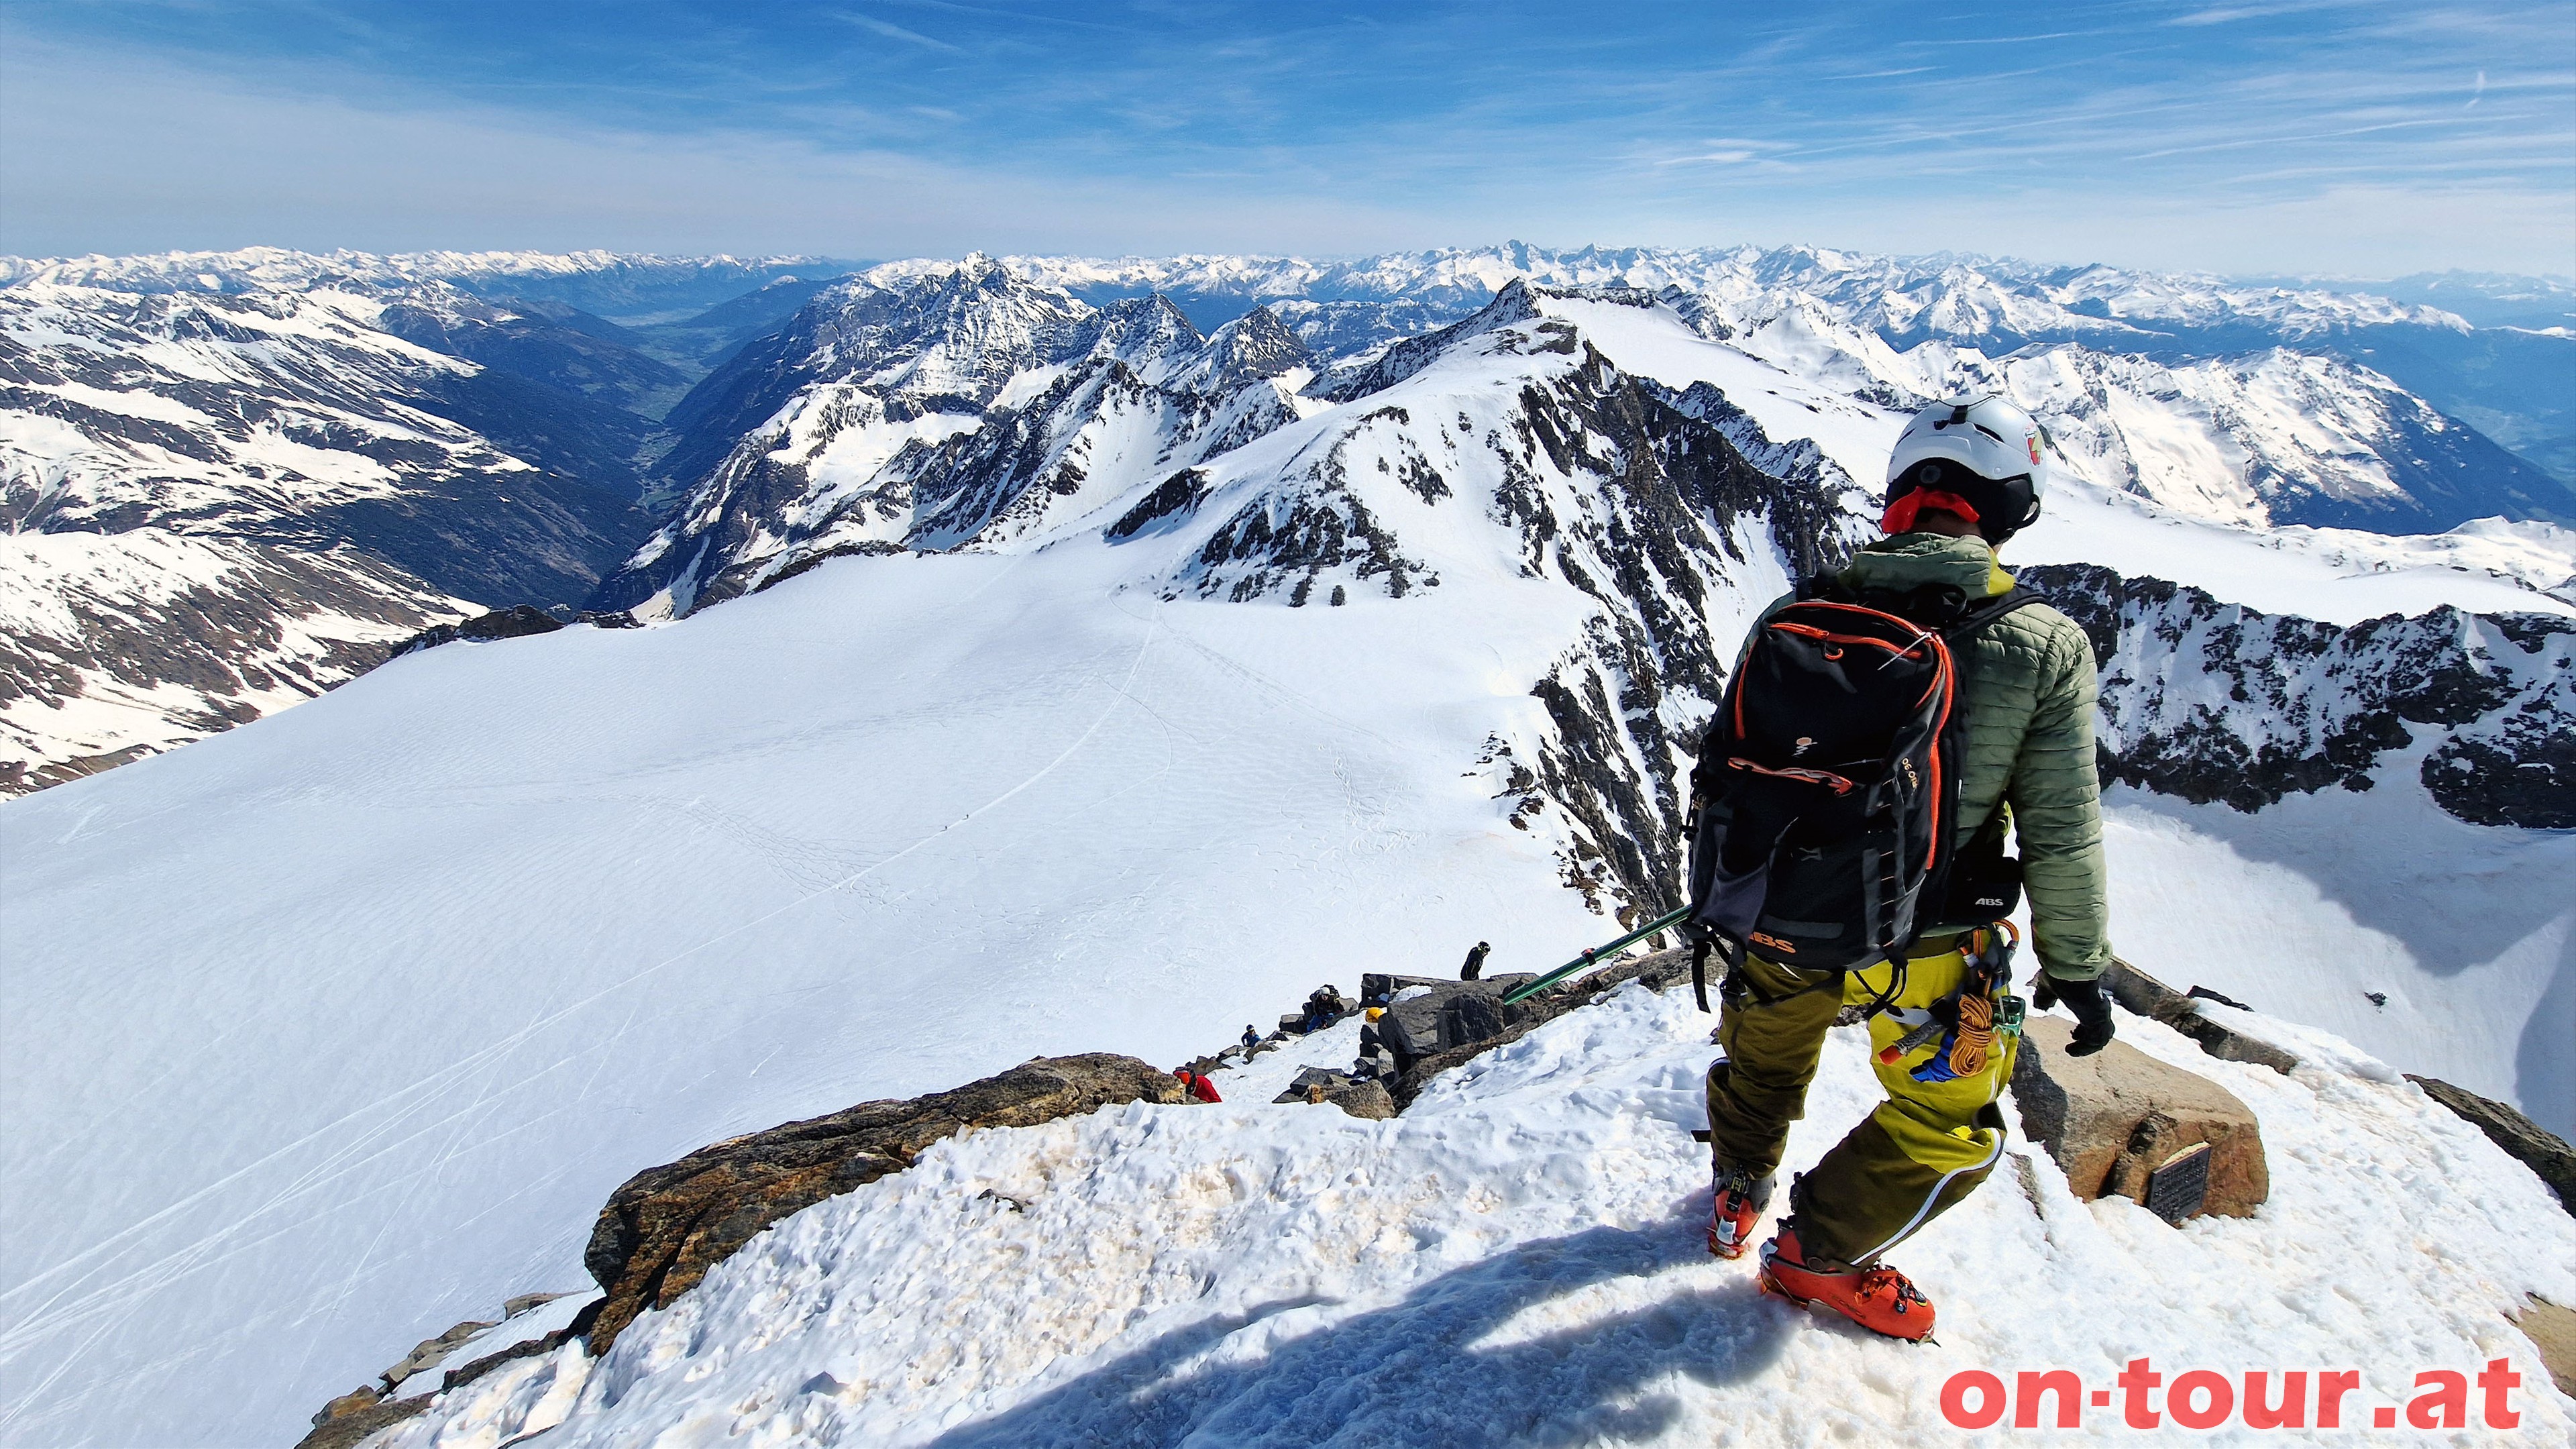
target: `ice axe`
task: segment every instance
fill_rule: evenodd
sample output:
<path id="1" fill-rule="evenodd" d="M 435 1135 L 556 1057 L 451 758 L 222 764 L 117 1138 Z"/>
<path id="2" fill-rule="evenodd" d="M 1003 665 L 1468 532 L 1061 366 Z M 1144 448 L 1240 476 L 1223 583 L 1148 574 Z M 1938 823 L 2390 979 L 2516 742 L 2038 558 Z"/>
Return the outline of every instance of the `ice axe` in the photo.
<path id="1" fill-rule="evenodd" d="M 1685 906 L 1657 918 L 1651 922 L 1604 945 L 1584 950 L 1578 957 L 1562 966 L 1511 989 L 1503 994 L 1502 1001 L 1507 1004 L 1516 1003 L 1580 971 L 1599 965 L 1622 949 L 1640 940 L 1676 926 L 1689 915 L 1689 907 Z"/>

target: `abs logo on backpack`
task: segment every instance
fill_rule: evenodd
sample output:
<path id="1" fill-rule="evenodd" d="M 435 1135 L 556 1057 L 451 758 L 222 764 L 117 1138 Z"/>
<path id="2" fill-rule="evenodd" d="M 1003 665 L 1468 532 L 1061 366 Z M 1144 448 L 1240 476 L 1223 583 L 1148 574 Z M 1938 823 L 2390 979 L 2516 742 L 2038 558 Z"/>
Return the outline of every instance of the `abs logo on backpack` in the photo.
<path id="1" fill-rule="evenodd" d="M 2002 597 L 1964 602 L 1955 590 L 1903 596 L 1853 595 L 1827 582 L 1763 618 L 1703 743 L 1692 777 L 1691 929 L 1823 971 L 1865 965 L 1908 948 L 1944 907 L 1965 732 L 1954 654 L 1981 628 L 2035 598 L 2017 589 Z"/>

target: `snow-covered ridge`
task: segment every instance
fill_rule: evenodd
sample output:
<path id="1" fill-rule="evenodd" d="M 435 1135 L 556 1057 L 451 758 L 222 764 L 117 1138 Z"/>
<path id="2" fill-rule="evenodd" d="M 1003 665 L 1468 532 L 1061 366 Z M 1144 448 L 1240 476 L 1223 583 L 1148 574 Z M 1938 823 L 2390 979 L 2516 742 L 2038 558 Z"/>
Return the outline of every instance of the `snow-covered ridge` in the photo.
<path id="1" fill-rule="evenodd" d="M 2247 1017 L 2304 1059 L 2293 1076 L 2207 1058 L 2163 1025 L 2124 1017 L 2123 1040 L 2225 1086 L 2257 1112 L 2272 1170 L 2271 1201 L 2252 1219 L 2199 1218 L 2177 1232 L 2123 1198 L 2080 1203 L 2049 1156 L 2015 1135 L 2010 1167 L 1896 1255 L 1940 1306 L 1940 1347 L 1910 1351 L 1755 1295 L 1749 1266 L 1706 1256 L 1707 1151 L 1690 1139 L 1709 1043 L 1686 993 L 1628 988 L 1442 1077 L 1399 1119 L 1373 1123 L 1232 1088 L 1221 1106 L 1136 1104 L 1039 1127 L 990 1130 L 941 1142 L 909 1169 L 781 1221 L 670 1306 L 637 1320 L 599 1360 L 574 1343 L 449 1392 L 380 1441 L 389 1449 L 544 1435 L 549 1445 L 624 1445 L 728 1425 L 810 1444 L 983 1445 L 1311 1441 L 1319 1431 L 1389 1443 L 1799 1444 L 1833 1436 L 1902 1443 L 1947 1440 L 1940 1389 L 1953 1372 L 2066 1368 L 2103 1386 L 2140 1356 L 2171 1373 L 2358 1367 L 2369 1405 L 2406 1399 L 2420 1370 L 2514 1358 L 2522 1439 L 2549 1443 L 2576 1431 L 2576 1405 L 2556 1391 L 2506 1316 L 2576 1289 L 2576 1226 L 2530 1173 L 2381 1063 L 2321 1034 Z M 1835 1032 L 1785 1169 L 1803 1169 L 1877 1098 L 1861 1036 Z M 2119 1414 L 2095 1406 L 2085 1422 L 2100 1434 Z M 1314 1045 L 1350 1051 L 1347 1024 Z"/>
<path id="2" fill-rule="evenodd" d="M 1900 350 L 1864 325 L 1801 296 L 1767 316 L 1728 313 L 1702 296 L 1668 290 L 1661 307 L 1633 316 L 1567 301 L 1556 308 L 1607 335 L 1622 335 L 1687 369 L 1715 367 L 1709 351 L 1680 344 L 1672 334 L 1685 330 L 1840 397 L 1900 414 L 1974 386 L 2008 394 L 2047 426 L 2073 476 L 2211 521 L 2258 528 L 2294 523 L 2416 533 L 2498 514 L 2521 517 L 2567 511 L 2564 488 L 2384 376 L 2344 358 L 2278 346 L 2195 361 L 2101 350 L 2110 342 L 2033 342 L 2007 351 L 1934 335 Z"/>
<path id="3" fill-rule="evenodd" d="M 1811 246 L 1551 249 L 1515 242 L 1482 248 L 1448 248 L 1343 260 L 1290 257 L 1190 255 L 1166 258 L 1006 257 L 1003 263 L 1031 279 L 1071 290 L 1142 289 L 1215 297 L 1351 300 L 1441 299 L 1456 304 L 1482 301 L 1514 277 L 1559 286 L 1675 287 L 1719 300 L 1738 316 L 1762 319 L 1802 297 L 1827 307 L 1839 320 L 1893 336 L 2036 337 L 2044 335 L 2141 336 L 2176 327 L 2258 324 L 2297 338 L 2348 327 L 2405 324 L 2467 330 L 2468 323 L 2439 309 L 2320 286 L 2247 285 L 2211 275 L 2142 272 L 2102 265 L 2067 267 L 1990 257 L 1887 257 Z M 879 269 L 891 276 L 936 263 L 903 262 Z"/>
<path id="4" fill-rule="evenodd" d="M 2443 811 L 2471 823 L 2576 830 L 2576 619 L 2530 614 L 2471 615 L 2449 607 L 2411 619 L 2390 616 L 2347 627 L 2266 614 L 2157 579 L 2129 579 L 2097 566 L 2061 565 L 2025 569 L 2019 577 L 2088 630 L 2101 668 L 2100 743 L 2107 777 L 2197 802 L 2220 801 L 2249 814 L 2294 793 L 2329 788 L 2370 789 L 2383 756 L 2428 743 L 2417 767 L 2422 785 Z"/>

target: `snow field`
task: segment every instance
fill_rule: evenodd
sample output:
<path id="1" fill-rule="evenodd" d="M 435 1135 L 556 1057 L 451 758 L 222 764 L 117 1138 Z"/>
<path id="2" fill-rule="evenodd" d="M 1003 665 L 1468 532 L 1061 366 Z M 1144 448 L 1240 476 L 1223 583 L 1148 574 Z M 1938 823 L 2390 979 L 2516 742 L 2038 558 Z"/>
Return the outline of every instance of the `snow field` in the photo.
<path id="1" fill-rule="evenodd" d="M 1041 1127 L 976 1133 L 938 1145 L 911 1170 L 797 1214 L 755 1240 L 672 1307 L 639 1319 L 600 1362 L 576 1345 L 448 1394 L 378 1449 L 486 1449 L 543 1429 L 546 1449 L 591 1445 L 1574 1444 L 1769 1445 L 1948 1441 L 1938 1391 L 1954 1371 L 2072 1368 L 2096 1386 L 2142 1355 L 2164 1372 L 2360 1368 L 2364 1403 L 2401 1401 L 2417 1370 L 2513 1358 L 2524 1379 L 2518 1443 L 2561 1442 L 2576 1417 L 2505 1316 L 2529 1292 L 2576 1293 L 2576 1227 L 2528 1172 L 2385 1068 L 2316 1034 L 2287 1032 L 2326 1061 L 2289 1077 L 2208 1058 L 2163 1027 L 2124 1016 L 2123 1040 L 2227 1085 L 2262 1118 L 2274 1191 L 2257 1217 L 2168 1226 L 2123 1199 L 2079 1204 L 2048 1156 L 2023 1141 L 1984 1189 L 1893 1255 L 1939 1305 L 1938 1346 L 1909 1348 L 1757 1296 L 1750 1267 L 1706 1256 L 1707 1151 L 1693 1140 L 1709 1022 L 1678 988 L 1662 997 L 1633 986 L 1442 1077 L 1402 1119 L 1374 1124 L 1306 1105 L 1131 1106 Z M 1860 1032 L 1835 1032 L 1787 1168 L 1807 1167 L 1877 1100 Z M 2114 1408 L 2035 1441 L 2127 1435 Z"/>
<path id="2" fill-rule="evenodd" d="M 631 1172 L 727 1136 L 867 1100 L 943 1089 L 1038 1054 L 1124 1049 L 1168 1066 L 1220 1046 L 1327 977 L 1447 968 L 1475 938 L 1560 961 L 1601 929 L 1572 893 L 1550 888 L 1546 836 L 1509 829 L 1472 752 L 1488 733 L 1530 735 L 1543 717 L 1525 689 L 1577 624 L 1552 595 L 1426 598 L 1293 612 L 1114 595 L 1095 554 L 901 559 L 826 569 L 673 628 L 562 633 L 412 655 L 303 707 L 174 753 L 14 802 L 0 818 L 0 935 L 11 942 L 0 1113 L 16 1124 L 0 1155 L 0 1443 L 290 1441 L 316 1406 L 502 1294 L 580 1287 L 580 1252 L 599 1204 Z M 1492 627 L 1494 647 L 1459 653 L 1451 641 Z"/>
<path id="3" fill-rule="evenodd" d="M 2373 790 L 2292 795 L 2254 815 L 2118 786 L 2105 793 L 2105 831 L 2111 869 L 2113 938 L 2123 956 L 2178 990 L 2204 984 L 2269 1014 L 2337 1034 L 2394 1063 L 2512 1103 L 2561 1136 L 2576 1133 L 2576 1067 L 2566 1051 L 2576 1010 L 2576 835 L 2472 826 L 2441 813 L 2416 780 L 2428 743 L 2383 760 Z"/>

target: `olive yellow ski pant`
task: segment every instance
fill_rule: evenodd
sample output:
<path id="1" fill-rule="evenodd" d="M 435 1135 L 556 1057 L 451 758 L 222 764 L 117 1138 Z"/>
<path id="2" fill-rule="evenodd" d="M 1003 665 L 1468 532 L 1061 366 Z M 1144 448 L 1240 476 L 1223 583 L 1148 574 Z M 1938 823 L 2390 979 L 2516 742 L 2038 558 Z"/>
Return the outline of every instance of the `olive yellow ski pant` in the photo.
<path id="1" fill-rule="evenodd" d="M 1872 1062 L 1887 1098 L 1794 1184 L 1790 1207 L 1802 1252 L 1810 1263 L 1865 1265 L 1971 1193 L 2001 1160 L 2004 1122 L 1994 1103 L 2011 1074 L 2018 1037 L 1999 1037 L 1983 1072 L 1943 1082 L 1916 1082 L 1909 1073 L 1941 1049 L 1937 1038 L 1891 1064 L 1876 1057 L 1908 1031 L 1892 1011 L 1870 1019 Z M 1819 979 L 1748 954 L 1741 969 L 1745 989 L 1726 992 L 1717 1036 L 1724 1055 L 1708 1069 L 1707 1091 L 1712 1151 L 1720 1174 L 1740 1168 L 1758 1179 L 1777 1171 L 1792 1121 L 1800 1119 L 1831 1023 L 1842 1005 L 1868 1005 L 1887 989 L 1896 968 L 1887 963 L 1845 975 L 1840 988 L 1805 989 Z M 1954 950 L 1908 961 L 1893 1006 L 1918 1011 L 1958 991 L 1969 969 L 1961 952 Z"/>

